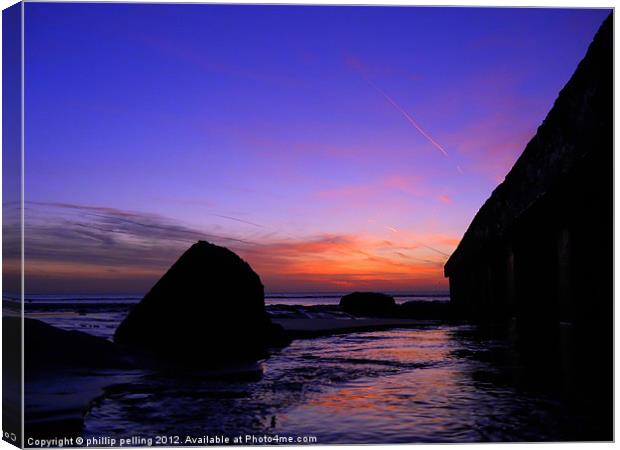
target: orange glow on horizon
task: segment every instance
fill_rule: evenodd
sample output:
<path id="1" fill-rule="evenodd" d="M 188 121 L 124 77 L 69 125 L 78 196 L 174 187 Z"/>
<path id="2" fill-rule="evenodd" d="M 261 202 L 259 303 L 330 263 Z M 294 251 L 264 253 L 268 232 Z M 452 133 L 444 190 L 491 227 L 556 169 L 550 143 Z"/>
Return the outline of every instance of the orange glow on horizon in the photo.
<path id="1" fill-rule="evenodd" d="M 420 235 L 402 230 L 390 231 L 392 237 L 388 240 L 381 236 L 369 235 L 325 235 L 308 239 L 286 240 L 239 246 L 230 248 L 245 259 L 260 276 L 267 292 L 339 290 L 383 290 L 387 291 L 412 290 L 442 290 L 447 288 L 447 282 L 443 275 L 443 264 L 458 242 L 457 238 L 440 234 L 434 235 Z M 29 278 L 62 284 L 74 280 L 80 280 L 80 285 L 86 285 L 90 282 L 95 286 L 115 280 L 134 280 L 146 292 L 165 272 L 170 267 L 162 263 L 145 266 L 138 255 L 134 262 L 123 262 L 116 265 L 94 262 L 39 260 L 30 258 L 26 260 L 26 271 Z M 170 263 L 174 262 L 175 257 L 170 257 Z M 179 249 L 178 257 L 185 249 Z"/>
<path id="2" fill-rule="evenodd" d="M 327 235 L 322 238 L 308 241 L 301 240 L 272 243 L 248 250 L 241 250 L 240 254 L 249 262 L 260 275 L 266 286 L 285 284 L 287 279 L 291 284 L 314 285 L 329 288 L 402 290 L 427 289 L 444 289 L 448 286 L 443 275 L 443 265 L 447 257 L 442 253 L 449 254 L 458 243 L 458 239 L 441 235 L 433 236 L 420 236 L 398 231 L 399 242 L 388 241 L 379 237 L 359 235 L 343 236 L 331 236 Z M 432 246 L 419 244 L 420 241 L 432 243 Z"/>

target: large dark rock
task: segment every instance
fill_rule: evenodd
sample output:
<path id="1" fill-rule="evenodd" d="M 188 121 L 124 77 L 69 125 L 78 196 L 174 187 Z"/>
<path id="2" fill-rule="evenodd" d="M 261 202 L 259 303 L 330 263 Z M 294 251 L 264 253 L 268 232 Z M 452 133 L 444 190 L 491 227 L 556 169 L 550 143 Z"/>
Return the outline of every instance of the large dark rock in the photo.
<path id="1" fill-rule="evenodd" d="M 386 294 L 369 292 L 356 292 L 343 296 L 340 301 L 340 307 L 346 312 L 354 315 L 369 316 L 383 316 L 390 315 L 393 311 L 395 306 L 395 302 L 394 298 Z"/>
<path id="2" fill-rule="evenodd" d="M 115 342 L 149 351 L 171 363 L 207 365 L 221 362 L 254 360 L 263 357 L 268 346 L 284 343 L 282 329 L 271 323 L 264 308 L 264 289 L 259 277 L 246 262 L 230 250 L 200 240 L 186 251 L 135 307 L 118 327 L 114 337 Z"/>

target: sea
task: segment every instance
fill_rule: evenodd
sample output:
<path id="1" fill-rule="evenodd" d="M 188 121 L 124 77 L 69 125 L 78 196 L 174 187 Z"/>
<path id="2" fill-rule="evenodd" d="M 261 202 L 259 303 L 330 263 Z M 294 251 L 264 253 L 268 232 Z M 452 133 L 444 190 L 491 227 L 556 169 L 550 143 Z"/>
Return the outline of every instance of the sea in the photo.
<path id="1" fill-rule="evenodd" d="M 514 342 L 514 336 L 503 327 L 427 321 L 416 327 L 343 334 L 294 341 L 287 347 L 274 351 L 258 364 L 259 371 L 247 376 L 207 377 L 195 372 L 138 370 L 120 371 L 110 375 L 110 386 L 94 401 L 85 417 L 83 436 L 90 439 L 135 439 L 138 445 L 148 445 L 148 439 L 163 436 L 168 444 L 217 443 L 219 439 L 239 439 L 248 444 L 353 444 L 565 441 L 595 439 L 603 433 L 601 420 L 557 382 L 556 372 L 561 367 L 526 368 Z M 25 304 L 26 315 L 65 330 L 76 330 L 111 340 L 116 327 L 140 297 L 135 295 L 40 295 L 27 297 Z M 266 311 L 275 316 L 292 308 L 310 315 L 320 305 L 337 305 L 343 293 L 276 293 L 266 295 Z M 448 293 L 434 292 L 396 293 L 395 301 L 449 301 Z"/>

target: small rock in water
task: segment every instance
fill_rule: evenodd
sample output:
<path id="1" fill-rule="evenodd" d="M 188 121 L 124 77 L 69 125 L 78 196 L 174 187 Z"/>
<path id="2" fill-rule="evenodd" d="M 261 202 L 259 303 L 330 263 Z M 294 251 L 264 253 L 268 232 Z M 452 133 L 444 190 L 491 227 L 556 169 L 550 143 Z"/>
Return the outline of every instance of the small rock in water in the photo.
<path id="1" fill-rule="evenodd" d="M 393 311 L 395 306 L 395 302 L 394 298 L 386 294 L 369 292 L 356 292 L 343 296 L 340 301 L 340 307 L 346 312 L 354 315 L 375 316 L 383 316 L 391 314 Z"/>

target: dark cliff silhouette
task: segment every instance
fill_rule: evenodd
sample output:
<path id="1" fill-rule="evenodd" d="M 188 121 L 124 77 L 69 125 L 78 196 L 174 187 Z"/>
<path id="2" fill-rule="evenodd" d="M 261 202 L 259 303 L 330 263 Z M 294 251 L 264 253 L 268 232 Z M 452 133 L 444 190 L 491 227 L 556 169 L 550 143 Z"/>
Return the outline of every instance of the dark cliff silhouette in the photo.
<path id="1" fill-rule="evenodd" d="M 458 246 L 445 265 L 445 275 L 449 277 L 451 305 L 462 317 L 477 319 L 511 319 L 516 326 L 520 343 L 532 350 L 527 353 L 538 367 L 538 376 L 544 376 L 544 364 L 552 358 L 558 362 L 569 391 L 581 393 L 594 412 L 599 415 L 606 431 L 596 439 L 610 439 L 612 435 L 613 257 L 613 15 L 604 22 L 572 77 L 561 91 L 550 112 L 505 179 L 495 190 L 476 215 Z"/>
<path id="2" fill-rule="evenodd" d="M 230 250 L 200 240 L 187 250 L 126 317 L 115 332 L 114 342 L 150 351 L 172 363 L 208 365 L 218 362 L 251 360 L 263 357 L 268 346 L 283 343 L 282 332 L 276 325 L 272 324 L 265 310 L 263 285 L 259 277 L 246 262 Z"/>
<path id="3" fill-rule="evenodd" d="M 613 37 L 611 15 L 603 24 L 571 79 L 562 90 L 552 109 L 512 169 L 475 216 L 459 245 L 445 265 L 445 274 L 450 278 L 451 300 L 465 315 L 479 315 L 494 312 L 520 315 L 550 315 L 567 322 L 578 316 L 600 316 L 599 305 L 611 305 L 613 212 Z M 597 301 L 583 301 L 594 297 Z"/>

